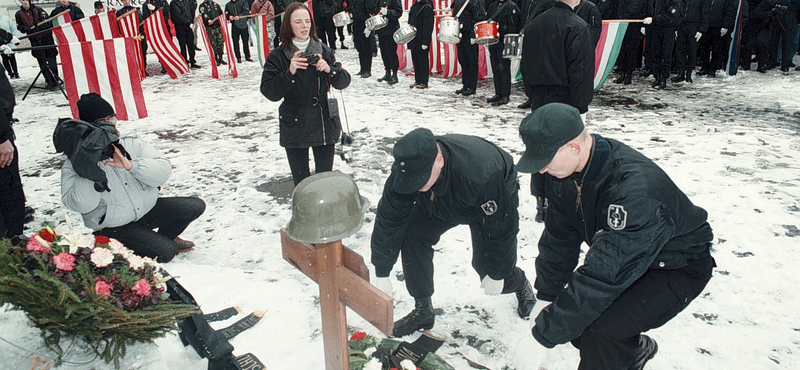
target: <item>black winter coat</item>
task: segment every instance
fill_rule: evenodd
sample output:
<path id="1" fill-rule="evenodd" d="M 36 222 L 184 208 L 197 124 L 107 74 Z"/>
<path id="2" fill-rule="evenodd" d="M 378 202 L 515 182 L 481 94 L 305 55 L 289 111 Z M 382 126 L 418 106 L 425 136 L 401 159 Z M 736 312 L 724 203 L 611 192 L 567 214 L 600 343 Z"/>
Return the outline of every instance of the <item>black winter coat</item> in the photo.
<path id="1" fill-rule="evenodd" d="M 687 260 L 699 257 L 706 252 L 713 235 L 705 210 L 694 205 L 689 199 L 654 162 L 625 144 L 593 134 L 594 141 L 590 159 L 583 171 L 563 180 L 545 174 L 545 195 L 549 202 L 544 231 L 539 241 L 539 255 L 536 260 L 536 280 L 537 298 L 554 302 L 536 318 L 533 334 L 539 342 L 548 347 L 575 339 L 612 304 L 620 294 L 649 269 L 677 269 L 687 265 Z M 582 242 L 590 246 L 582 265 L 577 270 Z"/>
<path id="2" fill-rule="evenodd" d="M 462 37 L 472 37 L 470 35 L 474 35 L 474 24 L 478 22 L 485 21 L 487 18 L 484 0 L 469 0 L 464 10 L 458 18 L 460 22 Z M 466 0 L 454 0 L 451 5 L 452 13 L 452 17 L 456 16 Z"/>
<path id="3" fill-rule="evenodd" d="M 193 22 L 193 13 L 191 5 L 188 0 L 173 0 L 170 5 L 169 9 L 171 16 L 173 24 L 177 26 L 179 25 L 188 26 Z"/>
<path id="4" fill-rule="evenodd" d="M 674 29 L 678 27 L 683 21 L 683 0 L 655 0 L 653 7 L 653 20 L 652 24 L 655 26 Z"/>
<path id="5" fill-rule="evenodd" d="M 686 24 L 692 23 L 698 25 L 697 31 L 704 34 L 708 29 L 710 17 L 710 11 L 713 0 L 688 0 L 685 2 L 684 15 L 684 19 L 683 23 Z"/>
<path id="6" fill-rule="evenodd" d="M 593 97 L 593 86 L 595 57 L 591 34 L 588 24 L 574 13 L 568 4 L 557 2 L 553 7 L 534 19 L 524 30 L 526 36 L 523 41 L 522 58 L 520 67 L 526 88 L 526 93 L 531 99 L 534 109 L 551 102 L 561 102 L 577 108 L 582 113 L 586 112 Z"/>
<path id="7" fill-rule="evenodd" d="M 601 14 L 602 19 L 616 19 L 616 10 L 617 0 L 588 0 L 595 4 L 599 10 Z"/>
<path id="8" fill-rule="evenodd" d="M 421 45 L 430 46 L 433 31 L 434 21 L 434 17 L 433 8 L 431 4 L 431 0 L 417 0 L 409 9 L 408 23 L 416 28 L 417 32 L 415 38 L 409 42 L 409 47 L 416 49 Z"/>
<path id="9" fill-rule="evenodd" d="M 18 30 L 23 33 L 32 33 L 47 29 L 52 28 L 52 22 L 47 22 L 37 27 L 35 25 L 48 18 L 47 13 L 41 7 L 35 6 L 31 6 L 27 11 L 20 6 L 20 10 L 15 15 Z M 53 45 L 55 44 L 52 32 L 46 32 L 29 38 L 31 46 L 36 46 Z M 54 57 L 59 54 L 56 48 L 50 48 L 42 50 L 32 50 L 31 53 L 35 58 L 41 58 Z"/>
<path id="10" fill-rule="evenodd" d="M 330 74 L 317 71 L 315 67 L 310 65 L 308 69 L 298 69 L 293 76 L 289 71 L 290 58 L 287 54 L 291 55 L 297 50 L 291 42 L 288 48 L 270 53 L 264 66 L 260 89 L 262 94 L 271 101 L 283 100 L 279 110 L 280 145 L 287 148 L 303 148 L 333 144 L 338 141 L 342 127 L 329 117 L 327 94 L 329 90 L 329 84 L 338 89 L 343 89 L 350 85 L 351 76 L 336 61 L 333 53 L 328 46 L 313 40 L 306 51 L 318 50 L 330 66 Z"/>
<path id="11" fill-rule="evenodd" d="M 379 202 L 371 242 L 371 262 L 375 267 L 377 276 L 382 277 L 388 276 L 398 257 L 408 221 L 408 217 L 414 207 L 420 207 L 426 214 L 452 224 L 461 225 L 480 225 L 490 246 L 485 256 L 488 276 L 498 280 L 508 276 L 515 265 L 518 227 L 518 181 L 513 159 L 508 153 L 495 145 L 479 137 L 454 134 L 435 137 L 441 148 L 445 163 L 439 178 L 429 192 L 409 194 L 398 194 L 392 189 L 398 166 L 393 166 L 392 171 L 385 184 L 382 197 Z M 492 203 L 496 206 L 493 210 L 489 207 Z"/>
<path id="12" fill-rule="evenodd" d="M 709 27 L 726 28 L 730 31 L 734 27 L 737 10 L 738 1 L 732 0 L 713 0 L 711 6 L 709 22 Z"/>
<path id="13" fill-rule="evenodd" d="M 337 5 L 336 1 L 332 0 L 312 0 L 313 10 L 315 17 L 329 17 L 336 13 L 337 9 Z"/>
<path id="14" fill-rule="evenodd" d="M 592 36 L 592 47 L 595 48 L 600 38 L 602 31 L 602 23 L 603 17 L 598 7 L 593 3 L 586 0 L 582 0 L 575 9 L 575 13 L 589 25 Z"/>
<path id="15" fill-rule="evenodd" d="M 71 3 L 68 3 L 67 6 L 58 5 L 50 12 L 50 17 L 54 16 L 64 11 L 69 10 L 69 14 L 72 21 L 78 20 L 84 18 L 84 14 L 82 10 L 78 7 Z"/>
<path id="16" fill-rule="evenodd" d="M 370 17 L 368 9 L 368 3 L 373 0 L 353 0 L 349 4 L 350 10 L 352 13 L 354 22 L 359 22 L 363 23 L 366 19 Z"/>
<path id="17" fill-rule="evenodd" d="M 493 20 L 498 23 L 499 33 L 499 37 L 502 41 L 506 34 L 516 34 L 521 30 L 522 22 L 522 14 L 516 3 L 512 0 L 507 0 L 502 3 L 499 1 L 495 1 L 490 4 L 487 10 L 487 19 Z M 494 19 L 491 17 L 495 15 L 496 12 L 497 14 Z M 497 13 L 498 8 L 502 9 Z"/>
<path id="18" fill-rule="evenodd" d="M 748 27 L 756 31 L 758 31 L 767 28 L 772 24 L 774 11 L 773 13 L 772 10 L 775 6 L 776 2 L 775 0 L 762 0 L 749 15 L 749 20 Z"/>
<path id="19" fill-rule="evenodd" d="M 649 6 L 649 0 L 618 0 L 616 14 L 618 19 L 642 19 L 648 16 Z"/>
<path id="20" fill-rule="evenodd" d="M 142 13 L 143 19 L 147 19 L 151 14 L 159 9 L 162 9 L 162 14 L 164 18 L 165 23 L 165 27 L 169 32 L 168 21 L 170 18 L 170 7 L 169 3 L 165 0 L 147 0 L 142 7 Z M 155 8 L 155 10 L 151 11 L 146 4 L 152 4 Z"/>
<path id="21" fill-rule="evenodd" d="M 229 1 L 225 6 L 224 12 L 225 10 L 226 17 L 231 24 L 237 28 L 241 30 L 247 29 L 247 18 L 242 18 L 234 20 L 231 18 L 234 16 L 242 16 L 249 15 L 250 11 L 250 8 L 247 4 L 247 0 L 236 0 L 234 1 Z"/>
<path id="22" fill-rule="evenodd" d="M 206 28 L 212 28 L 219 29 L 221 26 L 219 21 L 215 21 L 210 26 L 208 23 L 209 20 L 217 20 L 218 18 L 223 12 L 220 6 L 216 2 L 212 1 L 207 2 L 203 1 L 199 6 L 199 12 L 203 19 Z"/>
<path id="23" fill-rule="evenodd" d="M 367 0 L 367 10 L 371 16 L 378 14 L 383 7 L 387 7 L 387 14 L 385 15 L 388 20 L 388 25 L 375 31 L 377 35 L 392 35 L 399 27 L 399 19 L 403 14 L 403 7 L 400 0 Z"/>

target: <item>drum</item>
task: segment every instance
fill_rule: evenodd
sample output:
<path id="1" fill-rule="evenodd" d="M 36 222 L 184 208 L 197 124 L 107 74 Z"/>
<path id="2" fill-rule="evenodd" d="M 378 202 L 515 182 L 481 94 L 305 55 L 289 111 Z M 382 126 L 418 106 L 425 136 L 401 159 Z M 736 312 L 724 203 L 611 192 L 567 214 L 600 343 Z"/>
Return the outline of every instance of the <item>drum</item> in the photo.
<path id="1" fill-rule="evenodd" d="M 504 47 L 502 53 L 502 58 L 509 59 L 520 59 L 521 57 L 523 41 L 523 34 L 506 34 L 504 38 Z"/>
<path id="2" fill-rule="evenodd" d="M 344 11 L 343 11 L 333 15 L 333 22 L 336 27 L 342 27 L 350 24 L 353 23 L 353 19 L 351 14 Z"/>
<path id="3" fill-rule="evenodd" d="M 440 20 L 439 27 L 439 33 L 437 37 L 439 41 L 448 44 L 457 44 L 460 40 L 460 24 L 457 18 L 453 17 L 444 17 Z"/>
<path id="4" fill-rule="evenodd" d="M 499 24 L 494 21 L 483 21 L 481 22 L 475 23 L 474 27 L 475 37 L 475 43 L 481 45 L 491 45 L 495 44 L 499 42 Z"/>
<path id="5" fill-rule="evenodd" d="M 381 14 L 377 14 L 369 18 L 365 21 L 365 25 L 368 30 L 373 31 L 383 28 L 388 25 L 388 18 Z"/>
<path id="6" fill-rule="evenodd" d="M 409 42 L 415 38 L 417 32 L 415 27 L 408 24 L 404 24 L 398 29 L 394 32 L 393 37 L 394 41 L 398 44 L 405 44 Z"/>

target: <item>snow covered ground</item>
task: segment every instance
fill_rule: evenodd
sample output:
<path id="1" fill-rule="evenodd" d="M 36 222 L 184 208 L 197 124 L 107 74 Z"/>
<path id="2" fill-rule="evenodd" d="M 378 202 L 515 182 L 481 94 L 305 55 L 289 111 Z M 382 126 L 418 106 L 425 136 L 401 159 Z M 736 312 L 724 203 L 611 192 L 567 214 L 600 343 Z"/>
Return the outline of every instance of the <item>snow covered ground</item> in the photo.
<path id="1" fill-rule="evenodd" d="M 635 78 L 633 86 L 607 85 L 595 97 L 588 116 L 590 130 L 627 143 L 656 161 L 695 203 L 707 209 L 715 235 L 713 254 L 719 266 L 704 293 L 673 321 L 649 334 L 659 342 L 660 351 L 646 369 L 800 369 L 800 278 L 795 270 L 800 262 L 800 72 L 762 74 L 747 70 L 734 77 L 695 78 L 695 84 L 670 84 L 664 92 L 649 88 L 650 79 Z M 196 58 L 204 67 L 174 81 L 160 74 L 155 56 L 150 55 L 149 77 L 143 82 L 149 118 L 119 123 L 120 132 L 150 141 L 173 162 L 173 174 L 162 190 L 164 196 L 197 195 L 207 202 L 206 212 L 181 235 L 199 246 L 165 265 L 210 313 L 236 304 L 246 311 L 267 310 L 260 323 L 232 340 L 237 355 L 252 351 L 270 369 L 323 369 L 324 363 L 317 285 L 281 258 L 279 229 L 287 224 L 292 211 L 286 198 L 270 191 L 290 177 L 284 150 L 278 145 L 277 104 L 259 94 L 260 70 L 257 62 L 239 65 L 239 77 L 212 80 L 204 51 Z M 372 202 L 363 229 L 343 242 L 369 260 L 369 242 L 377 203 L 391 164 L 391 147 L 399 137 L 417 127 L 428 127 L 437 134 L 460 133 L 481 136 L 495 142 L 518 158 L 524 148 L 516 129 L 527 112 L 514 107 L 525 99 L 515 87 L 510 105 L 494 108 L 484 102 L 494 93 L 491 80 L 479 82 L 478 94 L 467 98 L 452 93 L 460 87 L 460 78 L 443 79 L 432 76 L 429 90 L 408 89 L 414 78 L 401 76 L 399 85 L 389 86 L 376 80 L 383 70 L 379 57 L 373 60 L 373 79 L 357 78 L 344 92 L 335 92 L 356 142 L 345 148 L 350 164 L 337 158 L 333 168 L 354 176 L 361 193 Z M 515 296 L 486 297 L 471 266 L 469 229 L 461 226 L 445 234 L 436 249 L 436 293 L 432 299 L 439 312 L 433 333 L 448 339 L 438 353 L 457 369 L 470 369 L 466 358 L 492 369 L 514 369 L 512 350 L 529 325 L 515 315 Z M 60 168 L 64 157 L 54 153 L 51 136 L 58 118 L 71 114 L 65 98 L 59 92 L 34 89 L 25 101 L 20 100 L 37 72 L 34 59 L 26 53 L 18 56 L 21 80 L 11 80 L 17 94 L 16 125 L 23 180 L 29 205 L 37 210 L 32 230 L 45 221 L 59 222 L 67 215 L 76 220 L 80 217 L 60 204 Z M 22 313 L 0 307 L 0 369 L 25 369 L 37 354 L 52 363 L 55 359 Z M 206 364 L 191 347 L 183 347 L 175 334 L 152 343 L 129 346 L 123 369 L 206 369 Z M 535 200 L 522 190 L 518 264 L 534 279 L 537 242 L 543 226 L 534 222 Z M 64 342 L 68 349 L 62 369 L 110 369 L 78 342 Z M 578 352 L 568 344 L 551 350 L 543 367 L 552 370 L 577 368 Z M 410 312 L 413 302 L 400 281 L 395 281 L 395 318 Z M 336 52 L 351 73 L 358 71 L 357 52 L 352 48 Z M 350 311 L 348 325 L 380 337 L 379 331 Z M 213 325 L 225 327 L 244 315 Z M 529 178 L 521 176 L 522 187 L 527 190 Z M 392 276 L 402 273 L 398 263 Z"/>

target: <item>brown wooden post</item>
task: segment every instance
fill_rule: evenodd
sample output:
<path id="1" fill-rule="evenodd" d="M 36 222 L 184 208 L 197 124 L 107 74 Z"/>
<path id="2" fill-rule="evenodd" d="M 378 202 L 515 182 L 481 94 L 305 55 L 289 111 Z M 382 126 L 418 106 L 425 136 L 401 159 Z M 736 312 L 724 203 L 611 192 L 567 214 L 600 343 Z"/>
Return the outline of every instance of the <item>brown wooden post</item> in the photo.
<path id="1" fill-rule="evenodd" d="M 316 245 L 316 257 L 319 276 L 318 282 L 320 294 L 320 307 L 322 315 L 322 327 L 326 369 L 331 370 L 349 370 L 349 352 L 347 343 L 346 320 L 346 305 L 338 298 L 339 280 L 338 269 L 343 266 L 341 240 L 329 243 Z"/>

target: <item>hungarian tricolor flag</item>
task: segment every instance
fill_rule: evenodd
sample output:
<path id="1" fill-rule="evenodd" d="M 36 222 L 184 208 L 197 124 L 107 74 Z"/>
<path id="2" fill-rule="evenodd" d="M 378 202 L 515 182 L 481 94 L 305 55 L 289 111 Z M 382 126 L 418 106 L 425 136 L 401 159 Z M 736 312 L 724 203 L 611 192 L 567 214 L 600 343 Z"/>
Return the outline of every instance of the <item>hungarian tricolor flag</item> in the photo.
<path id="1" fill-rule="evenodd" d="M 258 56 L 260 64 L 263 67 L 266 62 L 268 56 L 270 52 L 269 45 L 270 36 L 268 32 L 268 27 L 267 14 L 262 14 L 255 17 L 256 33 L 256 41 L 255 45 L 258 52 Z"/>
<path id="2" fill-rule="evenodd" d="M 100 40 L 120 37 L 119 29 L 117 25 L 116 15 L 114 11 L 110 11 L 94 15 L 74 21 L 58 26 L 51 28 L 58 44 L 63 44 L 77 42 Z"/>
<path id="3" fill-rule="evenodd" d="M 147 117 L 147 111 L 139 77 L 136 49 L 139 45 L 139 40 L 131 38 L 116 38 L 112 39 L 62 44 L 58 45 L 58 49 L 64 75 L 64 82 L 73 117 L 79 118 L 77 102 L 82 94 L 93 92 L 98 93 L 112 105 L 119 120 L 128 120 Z"/>
<path id="4" fill-rule="evenodd" d="M 596 47 L 595 56 L 594 90 L 599 90 L 604 84 L 607 78 L 613 69 L 615 64 L 628 26 L 628 22 L 612 20 L 613 21 L 603 21 L 601 35 Z"/>
<path id="5" fill-rule="evenodd" d="M 145 31 L 149 47 L 153 49 L 161 64 L 171 78 L 174 79 L 178 76 L 190 72 L 188 64 L 179 51 L 165 27 L 162 9 L 158 9 L 145 20 Z"/>
<path id="6" fill-rule="evenodd" d="M 728 58 L 725 67 L 726 74 L 732 76 L 737 74 L 738 70 L 740 55 L 740 47 L 743 23 L 743 17 L 746 17 L 746 12 L 744 8 L 744 0 L 737 0 L 737 10 L 734 27 L 731 31 L 731 41 L 728 47 Z"/>

